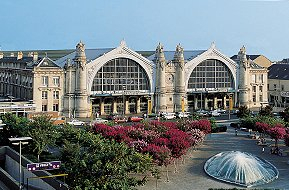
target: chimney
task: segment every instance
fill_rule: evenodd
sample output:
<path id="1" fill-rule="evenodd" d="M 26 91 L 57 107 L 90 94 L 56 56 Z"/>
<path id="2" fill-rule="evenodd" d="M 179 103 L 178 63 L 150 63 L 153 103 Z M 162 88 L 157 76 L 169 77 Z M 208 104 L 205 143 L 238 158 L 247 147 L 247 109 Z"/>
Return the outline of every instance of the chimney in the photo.
<path id="1" fill-rule="evenodd" d="M 4 53 L 2 52 L 0 52 L 0 58 L 1 60 L 4 56 Z"/>
<path id="2" fill-rule="evenodd" d="M 38 59 L 38 53 L 37 52 L 33 52 L 33 60 L 35 63 Z"/>
<path id="3" fill-rule="evenodd" d="M 23 58 L 23 54 L 20 50 L 17 55 L 17 60 L 18 60 Z"/>

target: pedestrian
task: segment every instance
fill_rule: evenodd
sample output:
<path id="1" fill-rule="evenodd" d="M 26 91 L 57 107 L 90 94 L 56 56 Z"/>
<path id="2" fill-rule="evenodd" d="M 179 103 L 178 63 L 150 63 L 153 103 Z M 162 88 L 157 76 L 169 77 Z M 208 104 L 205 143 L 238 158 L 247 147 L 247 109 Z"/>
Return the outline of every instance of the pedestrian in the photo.
<path id="1" fill-rule="evenodd" d="M 265 149 L 264 145 L 262 148 L 262 153 L 264 153 Z"/>
<path id="2" fill-rule="evenodd" d="M 238 134 L 238 132 L 236 128 L 235 130 L 235 136 L 239 135 Z"/>

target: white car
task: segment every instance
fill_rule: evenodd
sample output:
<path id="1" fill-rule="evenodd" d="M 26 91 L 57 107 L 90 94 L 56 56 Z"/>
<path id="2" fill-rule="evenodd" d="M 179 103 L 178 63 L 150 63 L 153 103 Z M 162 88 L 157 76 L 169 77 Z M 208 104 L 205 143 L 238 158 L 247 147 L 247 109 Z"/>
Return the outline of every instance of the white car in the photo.
<path id="1" fill-rule="evenodd" d="M 189 116 L 189 114 L 185 112 L 178 112 L 177 114 L 177 118 L 188 118 Z"/>
<path id="2" fill-rule="evenodd" d="M 164 115 L 163 113 L 163 118 L 168 120 L 171 119 L 175 119 L 176 118 L 175 113 L 165 113 Z"/>
<path id="3" fill-rule="evenodd" d="M 213 111 L 211 111 L 210 114 L 212 117 L 218 117 L 222 114 L 215 110 Z"/>
<path id="4" fill-rule="evenodd" d="M 198 114 L 196 115 L 201 116 L 209 116 L 209 112 L 205 110 L 199 110 L 195 112 Z"/>
<path id="5" fill-rule="evenodd" d="M 68 124 L 76 126 L 81 126 L 85 124 L 85 122 L 75 119 L 74 119 L 69 122 L 67 122 Z"/>
<path id="6" fill-rule="evenodd" d="M 222 109 L 218 108 L 220 109 L 213 110 L 216 111 L 222 114 L 222 113 L 226 113 L 226 110 Z"/>
<path id="7" fill-rule="evenodd" d="M 104 123 L 108 122 L 108 120 L 100 118 L 94 118 L 96 119 L 91 122 L 94 123 Z"/>

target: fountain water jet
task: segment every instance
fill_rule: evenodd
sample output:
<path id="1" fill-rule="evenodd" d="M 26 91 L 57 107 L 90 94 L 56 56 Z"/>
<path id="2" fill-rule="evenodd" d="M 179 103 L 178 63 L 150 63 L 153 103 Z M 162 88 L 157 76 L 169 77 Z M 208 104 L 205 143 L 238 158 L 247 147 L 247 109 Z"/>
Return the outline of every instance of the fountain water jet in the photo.
<path id="1" fill-rule="evenodd" d="M 228 151 L 226 152 L 222 152 L 210 158 L 205 164 L 204 169 L 206 173 L 210 176 L 223 181 L 236 184 L 242 186 L 248 187 L 255 186 L 263 184 L 268 183 L 278 178 L 279 173 L 276 167 L 267 161 L 251 154 L 245 152 L 235 151 Z"/>

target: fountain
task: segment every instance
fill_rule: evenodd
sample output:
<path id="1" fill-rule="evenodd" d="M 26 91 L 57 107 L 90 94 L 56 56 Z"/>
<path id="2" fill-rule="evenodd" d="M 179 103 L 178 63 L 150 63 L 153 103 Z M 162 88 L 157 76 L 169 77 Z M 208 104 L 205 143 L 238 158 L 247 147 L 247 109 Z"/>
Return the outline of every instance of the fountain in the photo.
<path id="1" fill-rule="evenodd" d="M 225 151 L 227 152 L 222 152 L 212 157 L 205 163 L 204 168 L 205 172 L 210 176 L 216 179 L 246 187 L 250 187 L 268 183 L 278 178 L 279 173 L 276 167 L 267 161 L 251 154 L 245 152 L 235 151 Z"/>

